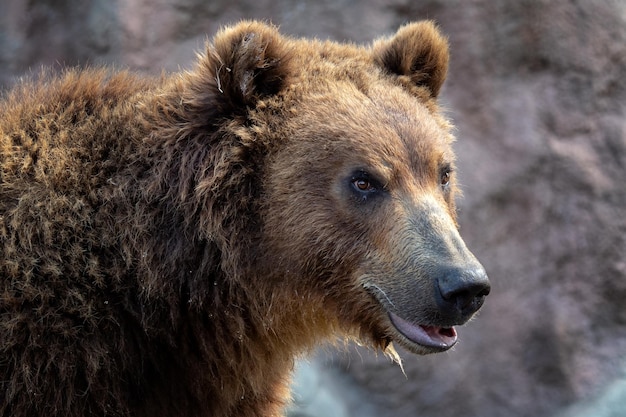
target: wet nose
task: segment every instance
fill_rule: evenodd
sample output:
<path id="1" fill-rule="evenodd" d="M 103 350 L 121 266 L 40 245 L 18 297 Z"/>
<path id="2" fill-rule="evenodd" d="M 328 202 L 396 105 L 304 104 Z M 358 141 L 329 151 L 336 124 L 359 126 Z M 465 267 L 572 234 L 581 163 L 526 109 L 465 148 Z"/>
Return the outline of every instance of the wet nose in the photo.
<path id="1" fill-rule="evenodd" d="M 460 318 L 461 322 L 467 320 L 482 306 L 485 298 L 490 293 L 490 284 L 486 273 L 482 265 L 468 269 L 464 268 L 448 268 L 444 270 L 437 280 L 438 288 L 440 296 L 438 302 L 440 309 L 448 315 Z"/>

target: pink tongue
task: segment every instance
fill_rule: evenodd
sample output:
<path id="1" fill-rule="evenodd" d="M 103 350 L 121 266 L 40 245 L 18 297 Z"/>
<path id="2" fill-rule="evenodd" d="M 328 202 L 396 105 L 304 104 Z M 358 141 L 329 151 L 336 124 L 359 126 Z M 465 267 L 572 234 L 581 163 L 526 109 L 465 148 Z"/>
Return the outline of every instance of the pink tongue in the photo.
<path id="1" fill-rule="evenodd" d="M 455 344 L 457 340 L 457 334 L 454 327 L 449 328 L 445 328 L 433 326 L 419 325 L 413 324 L 392 313 L 390 313 L 391 320 L 395 327 L 406 337 L 412 341 L 423 346 L 430 347 L 448 348 Z"/>

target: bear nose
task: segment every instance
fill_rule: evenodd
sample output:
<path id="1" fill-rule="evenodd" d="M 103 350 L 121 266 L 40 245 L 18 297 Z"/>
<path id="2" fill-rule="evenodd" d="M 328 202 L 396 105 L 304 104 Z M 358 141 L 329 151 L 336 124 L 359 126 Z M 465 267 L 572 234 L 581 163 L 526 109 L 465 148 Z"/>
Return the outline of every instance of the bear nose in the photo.
<path id="1" fill-rule="evenodd" d="M 486 273 L 483 266 L 468 268 L 446 268 L 437 280 L 438 288 L 440 294 L 439 303 L 440 308 L 449 315 L 460 318 L 463 322 L 467 320 L 482 306 L 485 298 L 490 293 L 490 284 Z"/>

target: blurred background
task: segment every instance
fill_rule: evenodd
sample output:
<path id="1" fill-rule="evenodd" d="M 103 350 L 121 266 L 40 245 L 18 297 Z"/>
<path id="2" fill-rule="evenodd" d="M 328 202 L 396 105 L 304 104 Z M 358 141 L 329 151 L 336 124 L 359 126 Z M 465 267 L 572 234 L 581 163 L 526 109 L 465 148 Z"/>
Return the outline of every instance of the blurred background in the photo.
<path id="1" fill-rule="evenodd" d="M 464 195 L 459 202 L 461 234 L 488 271 L 494 288 L 478 318 L 460 330 L 460 342 L 452 352 L 421 358 L 402 352 L 405 374 L 385 358 L 353 345 L 339 351 L 328 347 L 300 363 L 294 387 L 296 400 L 291 417 L 522 417 L 626 417 L 626 0 L 316 0 L 0 0 L 0 86 L 7 89 L 19 76 L 47 66 L 110 65 L 155 73 L 191 67 L 195 54 L 220 26 L 246 17 L 273 21 L 287 34 L 361 43 L 392 33 L 404 22 L 434 18 L 449 37 L 452 57 L 448 80 L 441 98 L 456 127 L 459 170 Z"/>

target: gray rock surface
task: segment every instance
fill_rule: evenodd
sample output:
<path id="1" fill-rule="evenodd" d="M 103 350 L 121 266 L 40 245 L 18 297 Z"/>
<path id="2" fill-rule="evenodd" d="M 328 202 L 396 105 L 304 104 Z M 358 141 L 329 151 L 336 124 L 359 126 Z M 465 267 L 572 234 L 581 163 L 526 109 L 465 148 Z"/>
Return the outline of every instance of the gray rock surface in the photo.
<path id="1" fill-rule="evenodd" d="M 451 40 L 452 62 L 443 98 L 457 127 L 459 166 L 465 197 L 459 201 L 461 230 L 469 246 L 487 268 L 494 288 L 479 318 L 460 330 L 461 342 L 452 352 L 429 357 L 403 355 L 406 378 L 397 366 L 354 346 L 343 352 L 323 351 L 298 374 L 296 389 L 301 412 L 312 417 L 448 417 L 583 416 L 616 417 L 625 415 L 626 337 L 626 3 L 622 0 L 464 0 L 373 0 L 353 1 L 243 0 L 69 0 L 45 1 L 1 0 L 0 5 L 0 84 L 9 85 L 15 77 L 44 65 L 111 64 L 154 72 L 188 66 L 206 38 L 223 24 L 245 18 L 262 18 L 278 23 L 287 34 L 363 42 L 393 31 L 405 21 L 434 17 Z"/>

